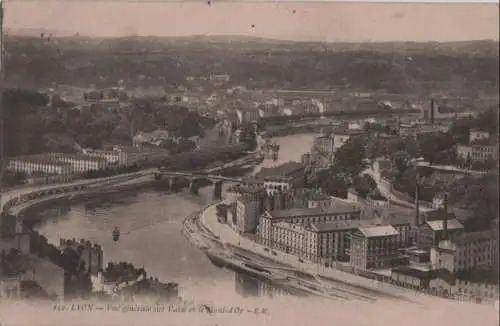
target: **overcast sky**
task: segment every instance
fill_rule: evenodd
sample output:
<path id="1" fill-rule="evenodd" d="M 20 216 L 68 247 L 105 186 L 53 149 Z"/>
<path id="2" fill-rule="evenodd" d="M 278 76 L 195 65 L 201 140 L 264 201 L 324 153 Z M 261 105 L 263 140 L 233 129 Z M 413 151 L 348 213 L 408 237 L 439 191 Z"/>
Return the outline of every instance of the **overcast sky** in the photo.
<path id="1" fill-rule="evenodd" d="M 17 30 L 36 34 L 38 30 L 43 31 L 57 31 L 61 34 L 75 34 L 95 36 L 143 36 L 147 35 L 166 36 L 212 35 L 245 35 L 281 39 L 304 41 L 456 41 L 499 38 L 499 21 L 498 4 L 423 4 L 297 3 L 223 3 L 213 0 L 211 7 L 205 1 L 195 2 L 157 3 L 131 3 L 124 0 L 104 3 L 93 1 L 89 3 L 70 1 L 35 1 L 17 2 L 13 0 L 5 4 L 5 25 L 11 34 Z"/>

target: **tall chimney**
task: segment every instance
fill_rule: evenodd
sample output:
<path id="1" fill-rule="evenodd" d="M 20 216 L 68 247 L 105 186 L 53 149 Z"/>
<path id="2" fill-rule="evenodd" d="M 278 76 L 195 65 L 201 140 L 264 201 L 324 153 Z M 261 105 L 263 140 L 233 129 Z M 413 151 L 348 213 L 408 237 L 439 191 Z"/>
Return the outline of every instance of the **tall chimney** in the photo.
<path id="1" fill-rule="evenodd" d="M 444 215 L 443 222 L 443 240 L 447 240 L 448 238 L 448 216 L 447 205 L 448 197 L 446 193 L 445 193 L 443 197 L 444 198 L 443 201 L 444 201 L 443 206 Z"/>
<path id="2" fill-rule="evenodd" d="M 431 99 L 430 108 L 430 120 L 431 124 L 434 124 L 435 114 L 435 100 L 433 99 Z"/>
<path id="3" fill-rule="evenodd" d="M 418 182 L 416 183 L 415 192 L 415 208 L 416 206 L 415 212 L 414 226 L 419 226 L 420 224 L 419 199 L 419 191 L 420 193 Z"/>

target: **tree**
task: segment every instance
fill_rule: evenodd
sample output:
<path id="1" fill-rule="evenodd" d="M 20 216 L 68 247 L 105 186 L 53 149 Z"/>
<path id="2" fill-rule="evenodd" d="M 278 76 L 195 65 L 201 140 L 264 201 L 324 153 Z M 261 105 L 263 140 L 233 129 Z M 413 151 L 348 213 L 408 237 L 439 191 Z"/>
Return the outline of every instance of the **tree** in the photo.
<path id="1" fill-rule="evenodd" d="M 314 180 L 310 182 L 310 186 L 321 189 L 326 194 L 338 197 L 347 198 L 347 191 L 350 185 L 348 181 L 345 177 L 336 174 L 331 170 L 324 169 L 317 172 Z"/>
<path id="2" fill-rule="evenodd" d="M 422 157 L 428 162 L 432 164 L 436 162 L 439 157 L 438 153 L 444 151 L 448 151 L 444 153 L 448 153 L 453 150 L 453 146 L 455 145 L 455 141 L 450 133 L 441 133 L 437 134 L 425 134 L 419 136 L 419 143 Z M 451 160 L 453 158 L 447 158 Z"/>
<path id="3" fill-rule="evenodd" d="M 365 167 L 363 161 L 365 158 L 365 154 L 364 139 L 361 137 L 353 137 L 348 140 L 341 148 L 339 148 L 335 154 L 332 170 L 333 170 L 334 174 L 343 173 L 351 177 L 357 176 Z"/>
<path id="4" fill-rule="evenodd" d="M 365 175 L 355 177 L 353 181 L 353 186 L 359 196 L 363 198 L 367 198 L 368 194 L 372 192 L 373 190 L 377 188 L 377 184 L 373 178 L 369 175 L 367 174 L 363 174 Z"/>
<path id="5" fill-rule="evenodd" d="M 396 176 L 397 176 L 403 173 L 409 168 L 410 164 L 410 157 L 407 152 L 403 151 L 398 151 L 391 155 L 392 164 L 393 166 L 396 170 Z"/>
<path id="6" fill-rule="evenodd" d="M 465 227 L 468 232 L 490 229 L 492 221 L 497 218 L 499 206 L 498 201 L 498 174 L 492 173 L 479 178 L 471 177 L 465 177 L 457 181 L 450 186 L 449 201 L 451 205 L 468 207 L 474 213 L 473 217 L 465 221 Z"/>

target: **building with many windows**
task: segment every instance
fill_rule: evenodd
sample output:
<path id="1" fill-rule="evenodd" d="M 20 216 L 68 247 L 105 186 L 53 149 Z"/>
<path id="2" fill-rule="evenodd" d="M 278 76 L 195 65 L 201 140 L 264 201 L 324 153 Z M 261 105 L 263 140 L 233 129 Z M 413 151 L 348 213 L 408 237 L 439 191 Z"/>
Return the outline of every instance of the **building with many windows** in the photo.
<path id="1" fill-rule="evenodd" d="M 362 227 L 352 233 L 349 253 L 350 257 L 350 264 L 355 268 L 360 270 L 388 268 L 392 266 L 398 257 L 398 241 L 397 241 L 399 233 L 395 228 L 389 225 L 381 226 Z"/>
<path id="2" fill-rule="evenodd" d="M 114 148 L 111 150 L 87 149 L 82 152 L 89 157 L 93 157 L 104 158 L 108 163 L 108 165 L 116 165 L 125 166 L 127 163 L 127 153 L 118 149 L 119 148 Z"/>
<path id="3" fill-rule="evenodd" d="M 301 258 L 304 258 L 310 261 L 315 261 L 318 255 L 317 237 L 317 233 L 313 232 L 307 226 L 282 221 L 272 225 L 270 237 L 272 239 L 269 244 L 270 247 L 284 252 L 293 254 Z"/>
<path id="4" fill-rule="evenodd" d="M 261 215 L 258 233 L 259 240 L 266 245 L 270 245 L 274 242 L 273 235 L 273 225 L 277 223 L 283 222 L 302 225 L 319 224 L 342 220 L 359 220 L 360 216 L 360 212 L 358 208 L 342 202 L 338 202 L 335 206 L 324 208 L 320 207 L 316 208 L 300 208 L 270 211 L 266 211 Z"/>
<path id="5" fill-rule="evenodd" d="M 326 216 L 321 216 L 317 213 L 322 208 L 291 210 L 277 212 L 265 212 L 261 217 L 258 234 L 258 240 L 268 247 L 296 255 L 304 259 L 323 264 L 331 264 L 335 261 L 350 262 L 351 236 L 360 228 L 380 226 L 392 227 L 396 232 L 391 240 L 396 249 L 407 248 L 411 245 L 411 233 L 412 229 L 411 220 L 408 216 L 397 215 L 382 219 L 381 218 L 359 219 L 357 213 L 342 215 L 330 214 Z M 299 212 L 311 211 L 308 215 Z M 281 217 L 288 214 L 288 218 Z M 290 213 L 295 211 L 295 215 Z"/>
<path id="6" fill-rule="evenodd" d="M 348 262 L 350 259 L 351 236 L 358 228 L 371 226 L 374 221 L 366 220 L 343 220 L 329 223 L 319 224 L 314 224 L 309 226 L 309 230 L 316 235 L 316 255 L 314 260 L 318 262 L 330 264 L 336 261 Z"/>
<path id="7" fill-rule="evenodd" d="M 466 162 L 484 162 L 488 160 L 498 160 L 498 145 L 492 143 L 488 141 L 480 141 L 476 141 L 476 142 L 464 145 L 457 145 L 457 157 Z"/>
<path id="8" fill-rule="evenodd" d="M 68 175 L 73 173 L 73 168 L 71 164 L 62 162 L 46 155 L 29 155 L 25 156 L 21 156 L 9 159 L 7 165 L 7 169 L 11 171 L 23 172 L 29 175 L 36 174 L 55 175 L 53 174 L 64 175 Z"/>
<path id="9" fill-rule="evenodd" d="M 312 196 L 312 198 L 308 200 L 308 208 L 315 208 L 319 207 L 326 208 L 331 207 L 335 205 L 336 200 L 331 197 L 333 196 L 329 196 L 325 194 L 319 193 L 317 193 Z"/>
<path id="10" fill-rule="evenodd" d="M 169 152 L 160 148 L 144 147 L 139 148 L 115 146 L 111 149 L 104 150 L 86 149 L 82 152 L 87 156 L 92 157 L 105 158 L 109 165 L 122 166 L 130 166 L 134 164 L 149 163 L 159 163 L 160 161 L 169 157 Z"/>
<path id="11" fill-rule="evenodd" d="M 57 153 L 49 153 L 48 156 L 53 159 L 62 163 L 70 164 L 73 168 L 73 172 L 80 173 L 90 171 L 94 171 L 98 170 L 105 169 L 107 165 L 107 161 L 105 159 L 96 157 L 90 157 L 86 155 L 77 154 Z"/>
<path id="12" fill-rule="evenodd" d="M 448 239 L 451 240 L 463 234 L 464 232 L 464 227 L 458 220 L 454 219 L 446 219 L 442 220 L 434 220 L 432 221 L 428 220 L 418 227 L 418 237 L 417 242 L 419 247 L 423 249 L 428 250 L 438 245 L 440 241 Z"/>
<path id="13" fill-rule="evenodd" d="M 497 232 L 493 230 L 485 231 L 467 233 L 463 233 L 452 240 L 444 240 L 439 242 L 438 246 L 431 249 L 431 262 L 434 268 L 438 269 L 443 268 L 448 270 L 453 273 L 463 271 L 468 271 L 474 269 L 483 269 L 485 270 L 498 267 L 498 236 Z"/>
<path id="14" fill-rule="evenodd" d="M 456 149 L 457 153 L 457 157 L 463 161 L 466 165 L 475 162 L 484 162 L 490 160 L 494 161 L 498 160 L 498 144 L 495 139 L 492 139 L 489 132 L 478 130 L 480 129 L 471 129 L 469 133 L 469 140 L 468 144 L 461 144 L 457 145 Z"/>
<path id="15" fill-rule="evenodd" d="M 270 193 L 277 192 L 294 188 L 301 188 L 304 184 L 304 173 L 305 167 L 301 163 L 295 162 L 288 162 L 276 167 L 267 168 L 263 168 L 256 174 L 256 178 L 263 181 L 264 188 Z"/>

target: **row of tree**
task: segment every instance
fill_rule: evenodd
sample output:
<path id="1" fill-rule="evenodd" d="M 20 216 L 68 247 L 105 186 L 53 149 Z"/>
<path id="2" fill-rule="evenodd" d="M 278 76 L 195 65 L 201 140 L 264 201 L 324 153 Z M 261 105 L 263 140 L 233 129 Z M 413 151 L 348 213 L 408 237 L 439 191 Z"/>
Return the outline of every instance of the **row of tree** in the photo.
<path id="1" fill-rule="evenodd" d="M 122 174 L 131 173 L 139 171 L 139 167 L 137 163 L 133 163 L 135 164 L 128 166 L 106 167 L 105 169 L 85 171 L 82 175 L 82 177 L 86 179 L 90 179 L 107 177 Z"/>
<path id="2" fill-rule="evenodd" d="M 245 155 L 246 146 L 239 144 L 216 148 L 207 148 L 197 151 L 181 153 L 171 156 L 163 161 L 160 167 L 172 170 L 196 170 L 205 168 L 210 164 L 214 162 L 228 162 L 239 158 Z"/>
<path id="3" fill-rule="evenodd" d="M 48 96 L 37 92 L 21 89 L 5 89 L 4 94 L 4 137 L 10 141 L 5 142 L 5 156 L 15 156 L 23 154 L 33 154 L 51 151 L 62 152 L 71 151 L 75 142 L 83 147 L 100 148 L 107 143 L 119 143 L 130 142 L 135 131 L 150 132 L 160 128 L 168 131 L 170 135 L 185 138 L 196 136 L 203 136 L 205 129 L 213 127 L 215 120 L 200 115 L 195 111 L 180 106 L 171 106 L 164 102 L 151 99 L 131 99 L 131 108 L 127 108 L 117 112 L 112 112 L 105 109 L 99 110 L 75 109 L 66 107 L 62 109 L 47 107 L 49 100 Z M 58 105 L 57 101 L 52 105 Z"/>

